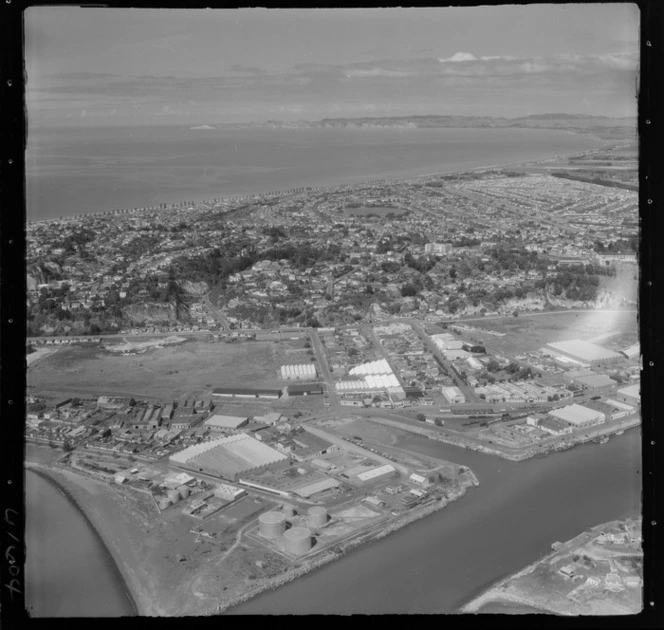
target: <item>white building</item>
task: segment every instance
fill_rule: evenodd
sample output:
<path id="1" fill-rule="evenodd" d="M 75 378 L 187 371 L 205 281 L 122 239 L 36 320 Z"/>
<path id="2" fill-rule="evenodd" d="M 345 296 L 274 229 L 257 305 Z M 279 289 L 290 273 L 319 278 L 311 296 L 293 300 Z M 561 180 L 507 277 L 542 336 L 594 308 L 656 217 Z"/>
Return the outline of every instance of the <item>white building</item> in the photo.
<path id="1" fill-rule="evenodd" d="M 449 387 L 443 386 L 441 391 L 444 397 L 452 404 L 462 404 L 466 402 L 464 395 L 458 387 L 454 386 Z"/>
<path id="2" fill-rule="evenodd" d="M 605 414 L 600 411 L 591 409 L 575 403 L 571 405 L 550 411 L 549 415 L 564 421 L 578 428 L 583 428 L 593 426 L 605 422 Z"/>

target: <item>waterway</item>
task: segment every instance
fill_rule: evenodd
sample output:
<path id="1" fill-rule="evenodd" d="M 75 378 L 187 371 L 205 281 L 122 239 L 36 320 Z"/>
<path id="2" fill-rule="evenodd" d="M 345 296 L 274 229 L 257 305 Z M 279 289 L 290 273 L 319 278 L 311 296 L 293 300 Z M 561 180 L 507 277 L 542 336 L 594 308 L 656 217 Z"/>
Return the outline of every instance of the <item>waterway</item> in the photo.
<path id="1" fill-rule="evenodd" d="M 26 607 L 32 617 L 110 617 L 136 615 L 135 608 L 117 568 L 89 523 L 82 514 L 58 488 L 55 484 L 28 469 L 26 473 Z"/>
<path id="2" fill-rule="evenodd" d="M 641 436 L 637 427 L 603 445 L 587 444 L 571 450 L 521 462 L 512 462 L 413 436 L 402 440 L 398 446 L 470 466 L 479 480 L 481 485 L 443 511 L 410 525 L 380 541 L 355 550 L 346 557 L 278 590 L 264 594 L 227 612 L 231 614 L 309 614 L 452 613 L 493 584 L 549 553 L 553 542 L 570 539 L 592 526 L 640 511 L 641 497 Z"/>

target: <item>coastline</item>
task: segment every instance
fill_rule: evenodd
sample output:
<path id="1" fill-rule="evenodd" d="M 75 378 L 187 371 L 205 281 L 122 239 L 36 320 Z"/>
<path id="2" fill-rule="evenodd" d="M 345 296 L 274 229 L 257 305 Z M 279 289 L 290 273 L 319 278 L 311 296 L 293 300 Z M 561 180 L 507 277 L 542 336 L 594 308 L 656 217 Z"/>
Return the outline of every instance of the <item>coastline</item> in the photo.
<path id="1" fill-rule="evenodd" d="M 107 557 L 109 564 L 120 582 L 135 612 L 135 616 L 141 616 L 145 614 L 145 604 L 141 598 L 141 594 L 133 587 L 126 561 L 104 533 L 104 525 L 95 516 L 90 509 L 84 506 L 84 502 L 77 495 L 75 490 L 51 468 L 34 462 L 26 461 L 25 465 L 26 469 L 41 477 L 58 490 L 82 516 L 99 542 Z M 71 483 L 77 483 L 67 480 Z"/>
<path id="2" fill-rule="evenodd" d="M 501 163 L 465 168 L 454 167 L 432 173 L 425 173 L 404 171 L 400 172 L 388 171 L 383 174 L 370 175 L 366 178 L 360 179 L 351 174 L 332 179 L 329 183 L 312 186 L 313 192 L 330 192 L 337 188 L 347 186 L 358 186 L 388 182 L 395 183 L 445 175 L 454 175 L 498 168 L 511 168 L 529 165 L 536 165 L 540 163 L 567 157 L 578 153 L 578 150 L 514 162 Z M 68 221 L 83 218 L 130 213 L 137 213 L 154 210 L 172 210 L 179 202 L 160 201 L 148 206 L 139 207 L 134 209 L 122 208 L 92 212 L 83 212 L 75 215 L 27 220 L 28 224 L 46 223 L 54 221 Z M 220 197 L 214 197 L 196 200 L 194 204 L 206 204 L 217 203 L 234 199 L 241 201 L 249 201 L 257 197 L 278 197 L 291 194 L 290 188 L 302 187 L 304 184 L 296 183 L 282 189 L 232 194 Z M 565 129 L 551 129 L 550 131 L 558 131 L 578 136 L 591 138 L 605 146 L 612 142 L 593 135 Z M 591 151 L 599 150 L 601 147 L 585 149 Z M 159 208 L 163 204 L 167 208 Z M 451 127 L 445 129 L 458 129 Z"/>

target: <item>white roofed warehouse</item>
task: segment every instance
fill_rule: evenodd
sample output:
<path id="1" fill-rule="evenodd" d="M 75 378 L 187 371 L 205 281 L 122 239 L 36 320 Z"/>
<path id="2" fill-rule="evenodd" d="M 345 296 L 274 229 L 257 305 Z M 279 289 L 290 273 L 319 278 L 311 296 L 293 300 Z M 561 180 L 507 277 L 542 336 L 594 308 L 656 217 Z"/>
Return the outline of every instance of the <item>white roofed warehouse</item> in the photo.
<path id="1" fill-rule="evenodd" d="M 584 428 L 604 423 L 606 418 L 605 414 L 601 411 L 592 409 L 578 404 L 574 404 L 550 411 L 549 415 L 569 423 L 577 428 Z"/>
<path id="2" fill-rule="evenodd" d="M 243 433 L 197 444 L 172 455 L 169 459 L 171 463 L 185 469 L 208 474 L 235 482 L 240 475 L 266 468 L 273 465 L 285 465 L 290 462 L 287 456 L 248 435 Z"/>
<path id="3" fill-rule="evenodd" d="M 593 343 L 577 339 L 548 343 L 546 349 L 563 356 L 568 357 L 586 364 L 593 365 L 598 365 L 612 363 L 625 357 L 619 353 L 609 350 Z"/>

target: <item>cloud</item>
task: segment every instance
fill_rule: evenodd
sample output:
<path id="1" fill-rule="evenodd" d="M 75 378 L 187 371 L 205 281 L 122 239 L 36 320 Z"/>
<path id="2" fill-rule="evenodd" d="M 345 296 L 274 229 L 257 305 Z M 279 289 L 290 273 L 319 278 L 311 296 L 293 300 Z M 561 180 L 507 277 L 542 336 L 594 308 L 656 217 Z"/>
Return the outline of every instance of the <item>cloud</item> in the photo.
<path id="1" fill-rule="evenodd" d="M 442 63 L 452 62 L 473 61 L 477 61 L 477 59 L 472 53 L 462 52 L 456 52 L 452 57 L 446 58 L 439 58 L 438 60 Z"/>
<path id="2" fill-rule="evenodd" d="M 260 68 L 251 66 L 246 66 L 235 64 L 230 67 L 230 70 L 236 73 L 242 74 L 257 75 L 262 75 L 266 74 L 265 71 Z"/>

